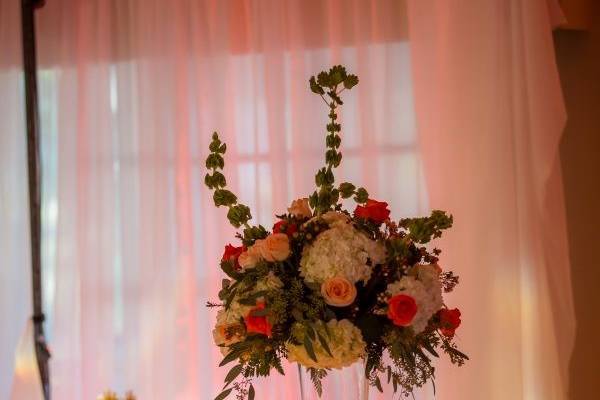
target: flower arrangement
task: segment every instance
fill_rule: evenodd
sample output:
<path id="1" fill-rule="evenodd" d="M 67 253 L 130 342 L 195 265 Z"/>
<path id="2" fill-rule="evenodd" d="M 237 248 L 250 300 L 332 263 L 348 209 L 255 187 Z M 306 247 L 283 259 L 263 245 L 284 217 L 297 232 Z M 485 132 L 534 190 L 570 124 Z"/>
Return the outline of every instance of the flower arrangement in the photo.
<path id="1" fill-rule="evenodd" d="M 220 365 L 234 364 L 226 375 L 224 389 L 215 400 L 225 399 L 234 389 L 238 399 L 255 399 L 252 377 L 268 376 L 274 369 L 283 375 L 282 360 L 296 362 L 307 369 L 318 393 L 323 393 L 321 380 L 331 370 L 345 367 L 362 360 L 365 366 L 365 376 L 371 385 L 382 391 L 382 379 L 387 379 L 394 391 L 407 395 L 434 378 L 432 359 L 444 351 L 452 362 L 461 366 L 468 357 L 458 350 L 453 340 L 455 332 L 461 322 L 459 309 L 447 309 L 441 293 L 452 291 L 458 282 L 458 277 L 438 265 L 440 249 L 425 246 L 452 226 L 453 218 L 442 211 L 435 210 L 427 217 L 391 220 L 387 203 L 371 199 L 365 189 L 346 182 L 336 185 L 333 171 L 342 161 L 340 131 L 337 110 L 343 103 L 340 94 L 358 84 L 358 78 L 339 65 L 310 78 L 310 89 L 324 100 L 329 110 L 326 139 L 326 165 L 317 171 L 315 178 L 317 189 L 308 197 L 293 201 L 286 213 L 277 216 L 277 222 L 270 231 L 263 227 L 250 225 L 251 213 L 248 207 L 238 202 L 237 196 L 227 189 L 223 171 L 226 146 L 214 132 L 206 165 L 205 184 L 212 190 L 215 206 L 228 208 L 227 218 L 234 227 L 242 230 L 236 235 L 240 245 L 226 245 L 220 265 L 227 278 L 223 279 L 218 302 L 206 305 L 219 308 L 213 336 L 224 357 Z M 341 200 L 352 198 L 357 205 L 353 212 L 344 209 Z"/>
<path id="2" fill-rule="evenodd" d="M 132 392 L 127 392 L 124 397 L 120 398 L 115 392 L 108 390 L 101 395 L 97 397 L 97 400 L 136 400 L 136 398 Z"/>

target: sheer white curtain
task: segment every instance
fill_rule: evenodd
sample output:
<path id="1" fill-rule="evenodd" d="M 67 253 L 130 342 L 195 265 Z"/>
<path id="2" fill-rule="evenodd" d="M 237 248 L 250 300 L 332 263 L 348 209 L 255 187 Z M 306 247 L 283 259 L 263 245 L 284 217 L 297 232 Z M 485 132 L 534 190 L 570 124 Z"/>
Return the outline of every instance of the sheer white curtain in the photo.
<path id="1" fill-rule="evenodd" d="M 575 325 L 572 301 L 562 184 L 558 159 L 558 144 L 566 118 L 554 57 L 551 30 L 556 15 L 548 0 L 467 1 L 455 2 L 418 0 L 408 1 L 417 121 L 431 207 L 453 210 L 456 221 L 454 231 L 443 239 L 446 260 L 461 273 L 462 289 L 455 292 L 453 299 L 464 311 L 462 340 L 472 359 L 466 369 L 441 372 L 438 385 L 442 398 L 483 399 L 567 399 L 569 358 L 573 342 Z"/>
<path id="2" fill-rule="evenodd" d="M 108 387 L 121 391 L 132 389 L 143 399 L 209 399 L 219 391 L 225 371 L 215 367 L 221 358 L 211 339 L 212 313 L 204 308 L 205 301 L 216 296 L 220 275 L 217 263 L 223 247 L 234 236 L 221 210 L 214 210 L 209 192 L 203 188 L 203 161 L 211 132 L 218 129 L 229 145 L 226 172 L 233 188 L 252 209 L 257 222 L 269 225 L 274 215 L 313 187 L 313 172 L 322 162 L 325 111 L 322 102 L 308 91 L 307 77 L 335 63 L 343 63 L 360 76 L 362 82 L 347 96 L 342 117 L 344 159 L 339 177 L 366 185 L 373 197 L 390 201 L 394 216 L 425 214 L 428 201 L 455 214 L 456 226 L 445 241 L 444 265 L 461 273 L 462 283 L 450 301 L 464 311 L 459 340 L 473 360 L 459 370 L 440 362 L 436 399 L 557 399 L 565 396 L 565 368 L 572 328 L 560 181 L 551 169 L 563 115 L 553 67 L 548 14 L 539 1 L 410 2 L 410 43 L 404 3 L 397 1 L 80 1 L 54 0 L 38 13 L 38 31 L 44 174 L 44 269 L 54 397 L 60 399 L 90 399 Z M 22 97 L 17 5 L 1 2 L 0 36 L 5 59 L 1 59 L 0 139 L 2 159 L 0 248 L 2 252 L 0 307 L 11 323 L 0 332 L 0 397 L 9 392 L 14 347 L 25 324 L 29 299 Z M 258 385 L 258 399 L 298 398 L 296 369 L 287 367 L 288 376 Z M 350 381 L 331 381 L 325 398 L 345 398 Z M 419 394 L 422 399 L 434 398 L 429 387 Z M 548 215 L 555 217 L 551 231 L 545 221 Z"/>
<path id="3" fill-rule="evenodd" d="M 395 217 L 426 213 L 414 117 L 406 17 L 402 2 L 282 1 L 89 1 L 50 1 L 38 14 L 38 32 L 44 171 L 44 267 L 49 339 L 53 351 L 52 374 L 55 399 L 91 399 L 109 386 L 121 392 L 131 388 L 142 399 L 209 399 L 219 392 L 226 369 L 216 368 L 222 356 L 212 342 L 213 313 L 204 307 L 207 300 L 216 298 L 221 276 L 218 263 L 224 244 L 235 240 L 222 210 L 214 209 L 210 193 L 203 186 L 204 162 L 211 133 L 218 129 L 228 144 L 226 172 L 232 187 L 252 209 L 255 220 L 270 227 L 275 212 L 283 212 L 292 199 L 308 194 L 314 186 L 314 173 L 323 162 L 327 107 L 308 88 L 308 76 L 339 62 L 360 76 L 361 84 L 347 96 L 342 115 L 345 158 L 338 178 L 363 183 L 374 197 L 393 203 Z M 256 388 L 259 399 L 297 398 L 297 369 L 288 367 L 288 375 Z M 345 396 L 349 382 L 331 382 L 328 392 L 331 399 Z"/>

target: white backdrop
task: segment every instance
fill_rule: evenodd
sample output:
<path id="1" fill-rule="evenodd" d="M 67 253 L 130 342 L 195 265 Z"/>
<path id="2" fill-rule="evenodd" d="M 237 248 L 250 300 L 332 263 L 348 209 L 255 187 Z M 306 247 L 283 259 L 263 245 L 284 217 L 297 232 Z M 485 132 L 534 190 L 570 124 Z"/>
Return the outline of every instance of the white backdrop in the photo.
<path id="1" fill-rule="evenodd" d="M 465 312 L 458 340 L 474 360 L 458 371 L 440 362 L 437 399 L 563 398 L 567 387 L 564 354 L 568 354 L 573 329 L 562 208 L 553 209 L 555 236 L 540 236 L 546 226 L 543 218 L 546 208 L 541 200 L 550 188 L 554 197 L 563 198 L 559 178 L 548 185 L 549 169 L 564 117 L 552 57 L 549 17 L 544 1 L 520 2 L 466 1 L 451 9 L 442 2 L 413 2 L 407 14 L 402 1 L 50 1 L 38 14 L 44 177 L 44 271 L 54 397 L 60 399 L 90 399 L 106 388 L 133 389 L 141 399 L 208 399 L 219 391 L 224 372 L 216 368 L 220 357 L 211 340 L 212 313 L 203 308 L 207 299 L 215 297 L 220 276 L 217 264 L 223 245 L 232 240 L 233 232 L 203 186 L 203 162 L 211 132 L 218 129 L 229 145 L 226 170 L 230 183 L 261 224 L 271 225 L 273 212 L 282 212 L 290 201 L 311 191 L 314 172 L 323 162 L 325 112 L 322 102 L 308 91 L 307 77 L 337 62 L 361 76 L 361 83 L 347 95 L 342 117 L 344 161 L 338 178 L 364 184 L 374 198 L 388 200 L 396 217 L 426 213 L 428 193 L 433 206 L 454 212 L 457 228 L 449 234 L 446 266 L 461 274 L 464 281 L 451 301 Z M 2 248 L 1 309 L 10 321 L 0 334 L 0 398 L 10 392 L 13 352 L 29 308 L 23 121 L 17 5 L 0 1 L 0 37 L 3 48 L 0 75 L 3 96 L 0 101 Z M 289 374 L 257 389 L 259 399 L 297 398 L 296 369 L 288 368 Z M 538 75 L 551 90 L 541 92 L 536 85 L 526 98 L 519 94 Z M 331 383 L 327 398 L 341 398 L 348 381 Z M 551 266 L 543 249 L 558 250 Z M 424 399 L 433 398 L 429 388 L 419 395 Z M 546 147 L 545 131 L 552 134 Z"/>

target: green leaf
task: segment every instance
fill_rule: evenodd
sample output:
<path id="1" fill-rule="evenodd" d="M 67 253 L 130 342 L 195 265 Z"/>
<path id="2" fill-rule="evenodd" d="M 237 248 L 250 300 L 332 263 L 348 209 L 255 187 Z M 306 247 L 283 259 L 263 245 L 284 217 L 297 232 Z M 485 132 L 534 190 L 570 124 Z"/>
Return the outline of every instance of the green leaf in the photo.
<path id="1" fill-rule="evenodd" d="M 214 187 L 214 185 L 212 181 L 212 177 L 211 175 L 207 173 L 205 176 L 204 182 L 206 186 L 210 189 L 213 189 Z"/>
<path id="2" fill-rule="evenodd" d="M 348 75 L 344 81 L 344 86 L 346 89 L 350 89 L 358 84 L 359 80 L 357 76 L 355 75 Z"/>
<path id="3" fill-rule="evenodd" d="M 209 150 L 214 153 L 218 152 L 220 148 L 221 142 L 217 137 L 216 140 L 213 136 L 213 139 L 210 144 L 209 146 Z"/>
<path id="4" fill-rule="evenodd" d="M 317 335 L 320 343 L 321 345 L 330 357 L 334 357 L 333 356 L 325 338 L 317 331 Z"/>
<path id="5" fill-rule="evenodd" d="M 246 224 L 252 217 L 249 207 L 242 204 L 235 204 L 237 205 L 231 206 L 227 214 L 227 218 L 234 227 L 238 228 L 242 225 Z"/>
<path id="6" fill-rule="evenodd" d="M 220 363 L 219 366 L 221 367 L 239 358 L 243 351 L 239 349 L 237 349 L 229 352 L 223 359 Z"/>
<path id="7" fill-rule="evenodd" d="M 225 177 L 221 172 L 217 171 L 215 171 L 211 177 L 211 182 L 212 182 L 214 186 L 221 187 L 225 187 L 226 185 L 226 181 Z"/>
<path id="8" fill-rule="evenodd" d="M 225 260 L 220 263 L 221 268 L 225 274 L 234 279 L 240 279 L 242 275 L 235 270 L 233 261 L 229 260 Z"/>
<path id="9" fill-rule="evenodd" d="M 316 94 L 323 95 L 325 92 L 321 86 L 317 83 L 314 76 L 312 76 L 309 81 L 311 91 Z"/>
<path id="10" fill-rule="evenodd" d="M 425 349 L 431 354 L 436 357 L 439 358 L 439 356 L 438 354 L 429 342 L 423 342 L 422 344 Z"/>
<path id="11" fill-rule="evenodd" d="M 216 153 L 211 153 L 207 158 L 205 163 L 207 168 L 210 169 L 215 169 L 220 168 L 221 170 L 224 166 L 224 160 L 222 156 L 220 154 Z"/>
<path id="12" fill-rule="evenodd" d="M 305 335 L 304 340 L 304 346 L 310 358 L 314 360 L 312 361 L 318 362 L 317 357 L 316 357 L 312 343 L 308 335 Z"/>
<path id="13" fill-rule="evenodd" d="M 245 305 L 255 306 L 256 304 L 257 299 L 261 297 L 265 296 L 270 292 L 267 290 L 262 290 L 254 293 L 239 300 L 239 303 Z"/>
<path id="14" fill-rule="evenodd" d="M 321 71 L 317 76 L 317 83 L 322 87 L 330 87 L 331 85 L 330 78 L 328 73 L 324 71 Z"/>
<path id="15" fill-rule="evenodd" d="M 348 198 L 354 194 L 355 187 L 352 183 L 344 182 L 339 185 L 339 191 L 344 199 Z"/>
<path id="16" fill-rule="evenodd" d="M 234 388 L 230 388 L 228 389 L 223 391 L 217 396 L 216 396 L 214 400 L 222 400 L 226 398 L 231 392 L 233 389 Z"/>
<path id="17" fill-rule="evenodd" d="M 241 372 L 243 367 L 242 364 L 238 364 L 231 368 L 225 378 L 225 384 L 224 388 L 226 388 L 230 383 L 234 381 Z"/>
<path id="18" fill-rule="evenodd" d="M 315 332 L 313 328 L 310 324 L 306 324 L 305 327 L 306 327 L 305 329 L 307 334 L 311 340 L 312 341 L 316 340 Z"/>
<path id="19" fill-rule="evenodd" d="M 237 202 L 237 198 L 233 193 L 228 190 L 224 189 L 219 189 L 214 192 L 213 197 L 214 202 L 217 207 L 221 206 L 222 205 L 227 206 L 235 204 Z"/>
<path id="20" fill-rule="evenodd" d="M 365 203 L 368 199 L 368 193 L 363 187 L 360 188 L 356 190 L 356 194 L 354 198 L 355 201 L 360 204 Z"/>
<path id="21" fill-rule="evenodd" d="M 250 384 L 248 394 L 248 400 L 254 400 L 255 396 L 255 390 L 252 384 Z"/>

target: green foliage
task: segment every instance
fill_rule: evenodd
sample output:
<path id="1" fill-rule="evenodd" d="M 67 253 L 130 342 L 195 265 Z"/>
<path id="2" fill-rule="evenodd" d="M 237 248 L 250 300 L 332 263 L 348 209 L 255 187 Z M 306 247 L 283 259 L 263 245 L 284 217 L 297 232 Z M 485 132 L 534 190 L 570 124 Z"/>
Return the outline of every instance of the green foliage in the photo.
<path id="1" fill-rule="evenodd" d="M 225 378 L 225 384 L 224 388 L 225 388 L 234 380 L 238 377 L 242 371 L 243 365 L 239 364 L 238 364 L 233 367 L 232 367 L 228 373 Z"/>
<path id="2" fill-rule="evenodd" d="M 429 217 L 408 218 L 400 220 L 399 225 L 400 226 L 408 230 L 409 237 L 416 243 L 422 243 L 422 244 L 430 242 L 432 239 L 441 237 L 442 231 L 451 227 L 453 222 L 453 217 L 446 214 L 446 212 L 439 210 L 433 210 Z"/>
<path id="3" fill-rule="evenodd" d="M 226 144 L 222 143 L 217 133 L 215 131 L 212 136 L 212 140 L 209 146 L 210 153 L 207 157 L 205 164 L 207 169 L 212 170 L 205 175 L 204 183 L 209 189 L 214 190 L 213 197 L 214 204 L 218 207 L 224 206 L 229 208 L 227 215 L 229 222 L 235 227 L 248 226 L 248 222 L 252 217 L 249 207 L 242 204 L 238 204 L 237 196 L 229 190 L 225 189 L 227 182 L 225 177 L 220 170 L 224 169 L 225 163 L 223 156 L 226 152 L 227 148 Z"/>
<path id="4" fill-rule="evenodd" d="M 327 376 L 327 372 L 325 369 L 309 368 L 306 370 L 309 372 L 311 380 L 316 391 L 319 396 L 319 398 L 322 394 L 323 387 L 322 386 L 322 379 L 326 377 Z"/>
<path id="5" fill-rule="evenodd" d="M 248 221 L 252 218 L 251 213 L 249 207 L 242 204 L 238 204 L 236 205 L 230 206 L 229 210 L 227 214 L 227 218 L 234 227 L 238 228 L 243 225 L 246 225 Z"/>
<path id="6" fill-rule="evenodd" d="M 222 400 L 226 398 L 231 392 L 234 389 L 232 388 L 228 388 L 230 389 L 223 390 L 220 394 L 216 396 L 214 400 Z"/>
<path id="7" fill-rule="evenodd" d="M 342 184 L 339 189 L 334 188 L 335 177 L 332 170 L 339 166 L 342 160 L 342 153 L 338 150 L 341 145 L 341 126 L 338 122 L 337 107 L 344 104 L 340 95 L 344 90 L 352 88 L 358 84 L 358 76 L 347 73 L 345 67 L 337 65 L 312 77 L 309 81 L 311 91 L 320 96 L 329 108 L 329 122 L 326 126 L 327 133 L 326 138 L 325 166 L 318 171 L 314 179 L 318 189 L 309 197 L 310 206 L 319 214 L 329 211 L 336 207 L 340 197 L 344 198 L 355 197 L 359 203 L 365 202 L 368 195 L 364 197 L 365 189 L 359 194 L 355 192 L 355 186 L 349 183 Z"/>
<path id="8" fill-rule="evenodd" d="M 239 237 L 242 239 L 243 244 L 247 247 L 253 244 L 257 240 L 266 238 L 268 235 L 268 231 L 261 225 L 256 226 L 247 226 L 243 231 L 243 235 Z"/>

